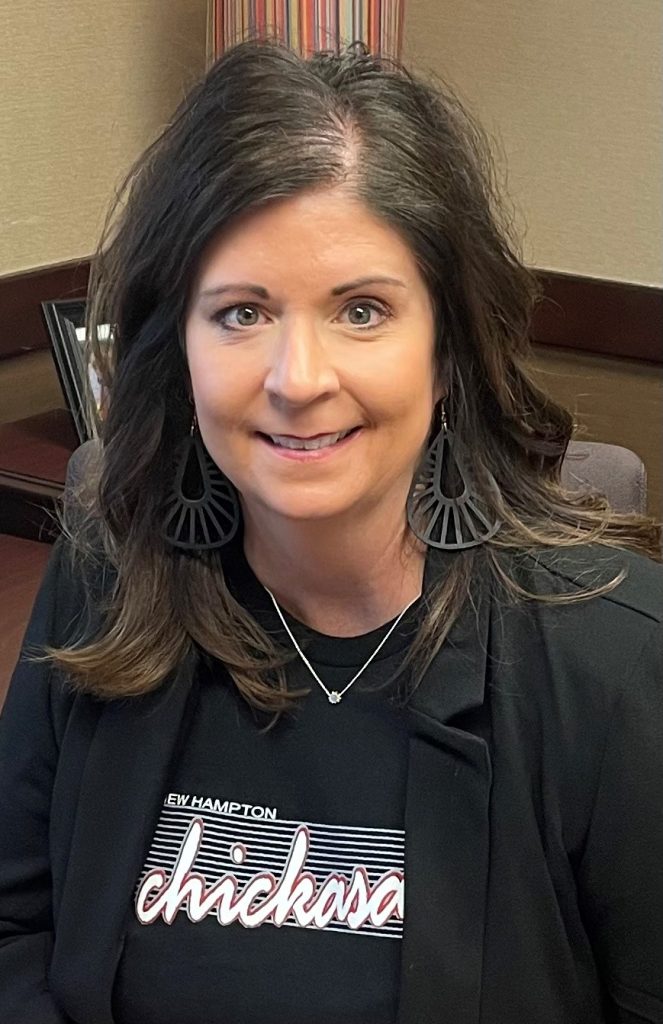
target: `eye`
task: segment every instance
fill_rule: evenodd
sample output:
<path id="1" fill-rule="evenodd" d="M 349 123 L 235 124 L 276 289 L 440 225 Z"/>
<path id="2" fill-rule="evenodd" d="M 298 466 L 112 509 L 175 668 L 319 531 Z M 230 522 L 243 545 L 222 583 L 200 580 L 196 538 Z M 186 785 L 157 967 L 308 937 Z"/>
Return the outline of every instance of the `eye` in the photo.
<path id="1" fill-rule="evenodd" d="M 254 319 L 247 323 L 246 317 L 248 313 L 248 319 L 259 314 L 259 308 L 252 304 L 238 304 L 226 307 L 213 314 L 211 319 L 223 329 L 229 331 L 237 331 L 243 328 L 255 327 L 258 322 Z M 344 311 L 349 310 L 361 310 L 364 317 L 371 310 L 378 312 L 382 318 L 378 323 L 351 323 L 350 325 L 364 331 L 371 330 L 379 326 L 392 315 L 388 308 L 382 304 L 369 300 L 354 300 L 344 307 Z M 239 315 L 234 325 L 229 324 L 228 315 L 239 310 Z"/>
<path id="2" fill-rule="evenodd" d="M 387 319 L 391 316 L 390 311 L 384 306 L 368 300 L 354 300 L 344 308 L 347 310 L 361 310 L 364 315 L 367 311 L 374 310 L 381 314 L 382 318 L 378 323 L 351 323 L 351 326 L 355 326 L 364 330 L 370 330 L 381 325 Z"/>
<path id="3" fill-rule="evenodd" d="M 227 321 L 228 314 L 236 310 L 240 311 L 242 316 L 249 311 L 257 312 L 257 307 L 250 304 L 240 304 L 226 307 L 213 314 L 212 320 L 226 330 L 237 330 L 243 327 L 252 327 L 256 325 L 255 322 L 248 323 L 244 322 L 240 319 L 239 326 L 230 326 Z"/>

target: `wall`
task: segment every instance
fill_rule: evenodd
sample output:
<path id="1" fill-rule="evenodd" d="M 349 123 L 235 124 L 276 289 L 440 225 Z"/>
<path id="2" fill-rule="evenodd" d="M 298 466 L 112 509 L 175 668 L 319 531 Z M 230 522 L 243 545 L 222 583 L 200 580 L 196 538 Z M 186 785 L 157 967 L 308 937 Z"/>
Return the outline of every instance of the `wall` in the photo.
<path id="1" fill-rule="evenodd" d="M 530 0 L 407 0 L 403 59 L 417 67 L 430 68 L 452 84 L 490 132 L 500 138 L 508 173 L 507 186 L 517 210 L 516 222 L 525 236 L 525 258 L 532 266 L 574 274 L 660 286 L 663 282 L 661 181 L 663 177 L 660 116 L 662 4 L 655 0 Z"/>
<path id="2" fill-rule="evenodd" d="M 0 196 L 0 275 L 89 255 L 94 250 L 107 205 L 121 176 L 170 115 L 188 85 L 203 69 L 205 60 L 206 0 L 118 0 L 108 4 L 93 0 L 28 0 L 0 0 Z"/>
<path id="3" fill-rule="evenodd" d="M 660 126 L 661 4 L 655 0 L 521 0 L 406 0 L 404 60 L 432 69 L 452 82 L 489 130 L 501 139 L 509 189 L 525 239 L 525 257 L 534 266 L 571 273 L 653 285 L 663 285 Z M 0 1 L 0 195 L 0 275 L 88 255 L 93 250 L 107 203 L 120 176 L 167 118 L 189 83 L 204 65 L 206 0 L 116 0 L 109 5 L 89 0 Z"/>

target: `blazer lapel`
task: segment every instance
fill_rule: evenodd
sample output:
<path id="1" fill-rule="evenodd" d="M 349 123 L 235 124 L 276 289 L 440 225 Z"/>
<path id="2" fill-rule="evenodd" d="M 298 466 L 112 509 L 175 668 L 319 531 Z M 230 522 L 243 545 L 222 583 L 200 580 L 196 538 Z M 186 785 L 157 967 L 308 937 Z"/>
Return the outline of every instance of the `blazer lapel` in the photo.
<path id="1" fill-rule="evenodd" d="M 161 806 L 164 780 L 175 746 L 194 676 L 196 656 L 193 652 L 167 685 L 147 697 L 109 703 L 101 713 L 86 760 L 62 894 L 50 980 L 53 989 L 74 1019 L 93 1020 L 99 1024 L 112 1024 L 112 986 L 122 950 L 123 934 L 133 892 Z"/>
<path id="2" fill-rule="evenodd" d="M 490 598 L 484 580 L 478 580 L 476 612 L 469 601 L 413 697 L 408 710 L 410 736 L 405 831 L 405 908 L 398 1024 L 438 1024 L 441 1019 L 460 1024 L 478 1024 L 480 1017 L 483 941 L 489 865 L 489 802 L 492 772 L 487 740 L 449 722 L 483 706 L 490 619 Z"/>

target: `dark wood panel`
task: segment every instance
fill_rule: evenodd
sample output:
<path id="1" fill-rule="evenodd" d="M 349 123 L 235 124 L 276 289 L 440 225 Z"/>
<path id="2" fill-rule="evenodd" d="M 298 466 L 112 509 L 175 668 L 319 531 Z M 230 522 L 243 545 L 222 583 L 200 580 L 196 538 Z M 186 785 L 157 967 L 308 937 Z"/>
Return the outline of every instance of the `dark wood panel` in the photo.
<path id="1" fill-rule="evenodd" d="M 42 349 L 3 359 L 0 359 L 0 424 L 18 421 L 37 414 L 57 409 L 66 409 L 66 402 L 58 376 L 54 359 L 51 350 Z"/>
<path id="2" fill-rule="evenodd" d="M 38 540 L 52 539 L 56 528 L 53 517 L 57 501 L 63 490 L 68 460 L 78 443 L 68 412 L 62 409 L 55 409 L 12 423 L 0 424 L 0 532 Z"/>
<path id="3" fill-rule="evenodd" d="M 70 414 L 65 409 L 55 409 L 13 422 L 0 424 L 0 472 L 5 474 L 31 477 L 61 485 L 64 483 L 68 458 L 78 445 L 78 438 L 74 430 Z"/>
<path id="4" fill-rule="evenodd" d="M 533 340 L 538 343 L 605 355 L 663 363 L 663 289 L 539 271 L 539 276 L 544 287 L 545 297 L 535 315 L 532 332 Z"/>
<path id="5" fill-rule="evenodd" d="M 50 348 L 50 343 L 43 319 L 40 303 L 46 300 L 85 297 L 87 290 L 90 262 L 88 258 L 55 266 L 40 268 L 0 278 L 0 359 L 43 348 Z"/>

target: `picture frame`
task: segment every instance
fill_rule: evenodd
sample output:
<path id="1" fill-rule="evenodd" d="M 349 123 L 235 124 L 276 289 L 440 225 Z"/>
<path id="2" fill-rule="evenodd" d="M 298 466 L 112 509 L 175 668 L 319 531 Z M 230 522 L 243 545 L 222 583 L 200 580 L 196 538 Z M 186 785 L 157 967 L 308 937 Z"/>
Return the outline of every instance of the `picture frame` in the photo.
<path id="1" fill-rule="evenodd" d="M 80 443 L 98 437 L 100 425 L 104 417 L 107 395 L 102 381 L 86 345 L 86 299 L 45 300 L 41 305 L 51 345 L 52 354 L 64 396 Z M 102 342 L 110 340 L 110 326 L 104 325 L 99 327 L 99 337 Z"/>

